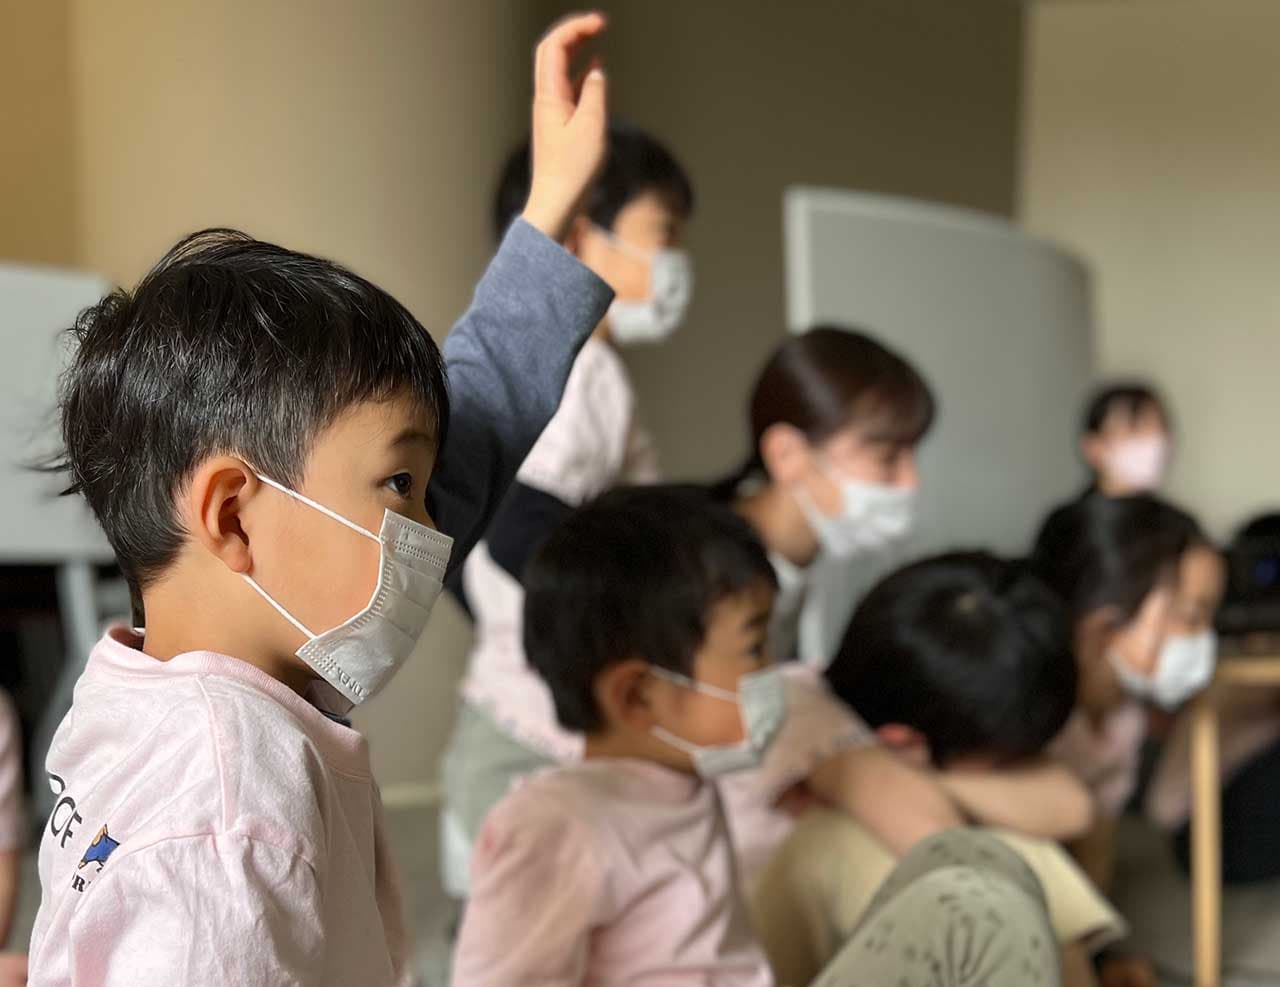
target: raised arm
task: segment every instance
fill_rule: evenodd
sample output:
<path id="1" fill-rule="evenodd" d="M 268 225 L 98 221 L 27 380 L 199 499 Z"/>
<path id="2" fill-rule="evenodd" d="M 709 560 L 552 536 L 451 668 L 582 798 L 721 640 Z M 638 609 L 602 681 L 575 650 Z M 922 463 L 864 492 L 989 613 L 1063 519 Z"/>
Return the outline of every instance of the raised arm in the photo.
<path id="1" fill-rule="evenodd" d="M 429 489 L 429 503 L 440 529 L 456 538 L 451 567 L 457 570 L 488 524 L 528 452 L 556 410 L 576 353 L 604 315 L 614 295 L 610 288 L 559 245 L 601 165 L 606 147 L 605 79 L 599 67 L 591 69 L 578 90 L 571 80 L 570 65 L 577 47 L 604 29 L 604 18 L 596 13 L 565 18 L 549 31 L 537 48 L 532 123 L 533 172 L 530 196 L 522 217 L 513 224 L 476 290 L 472 304 L 442 346 L 450 383 L 451 426 Z"/>

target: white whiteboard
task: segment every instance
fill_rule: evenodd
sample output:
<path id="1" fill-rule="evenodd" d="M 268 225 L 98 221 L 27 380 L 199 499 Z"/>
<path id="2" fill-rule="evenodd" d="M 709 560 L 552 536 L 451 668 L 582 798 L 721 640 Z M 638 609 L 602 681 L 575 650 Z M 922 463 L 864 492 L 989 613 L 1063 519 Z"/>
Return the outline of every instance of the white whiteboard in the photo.
<path id="1" fill-rule="evenodd" d="M 1078 415 L 1091 383 L 1093 333 L 1090 277 L 1083 264 L 1057 247 L 1030 237 L 1003 221 L 973 211 L 841 190 L 793 187 L 784 194 L 789 327 L 795 333 L 825 321 L 861 328 L 902 352 L 922 370 L 938 397 L 939 416 L 922 450 L 919 522 L 907 555 L 917 556 L 959 547 L 987 547 L 1005 554 L 1023 554 L 1046 510 L 1079 489 L 1083 476 L 1074 452 Z M 870 566 L 825 574 L 801 628 L 801 657 L 820 664 L 836 643 L 859 593 L 902 556 Z"/>
<path id="2" fill-rule="evenodd" d="M 64 333 L 81 309 L 96 302 L 110 288 L 101 278 L 76 272 L 0 264 L 0 562 L 31 564 L 112 560 L 111 550 L 82 498 L 56 498 L 61 478 L 39 474 L 27 469 L 32 460 L 59 447 L 55 410 L 57 376 L 66 354 Z"/>

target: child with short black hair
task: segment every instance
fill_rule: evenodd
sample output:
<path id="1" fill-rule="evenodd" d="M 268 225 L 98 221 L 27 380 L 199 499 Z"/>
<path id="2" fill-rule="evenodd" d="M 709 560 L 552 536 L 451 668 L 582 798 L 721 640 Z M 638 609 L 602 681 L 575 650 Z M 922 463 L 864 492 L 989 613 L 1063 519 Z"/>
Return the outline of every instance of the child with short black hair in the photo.
<path id="1" fill-rule="evenodd" d="M 474 859 L 473 887 L 455 957 L 455 985 L 648 983 L 770 986 L 776 981 L 746 918 L 724 812 L 713 781 L 757 764 L 786 718 L 785 698 L 777 667 L 769 668 L 766 638 L 776 581 L 768 558 L 745 521 L 692 488 L 654 487 L 617 490 L 582 508 L 561 525 L 535 557 L 526 576 L 525 637 L 529 658 L 548 682 L 562 723 L 586 733 L 586 760 L 534 774 L 496 806 L 484 823 Z M 1037 881 L 1013 854 L 986 838 L 960 833 L 922 843 L 882 888 L 863 928 L 852 936 L 818 982 L 825 987 L 881 987 L 885 983 L 955 987 L 977 981 L 999 987 L 1057 983 L 1058 963 Z"/>
<path id="2" fill-rule="evenodd" d="M 560 723 L 585 734 L 584 760 L 530 776 L 488 814 L 476 844 L 469 901 L 455 957 L 454 984 L 623 983 L 663 975 L 665 982 L 769 984 L 768 967 L 752 935 L 738 890 L 733 852 L 716 789 L 709 779 L 756 761 L 780 726 L 786 710 L 776 669 L 767 669 L 766 636 L 776 583 L 772 568 L 747 523 L 692 488 L 626 488 L 604 495 L 563 521 L 534 558 L 525 576 L 524 639 L 529 660 L 549 686 Z"/>
<path id="3" fill-rule="evenodd" d="M 112 629 L 95 648 L 47 757 L 49 781 L 58 799 L 39 852 L 42 901 L 31 943 L 31 984 L 390 984 L 410 981 L 408 933 L 366 742 L 344 716 L 384 686 L 414 649 L 446 572 L 473 544 L 557 404 L 574 355 L 612 300 L 611 290 L 558 245 L 604 154 L 604 77 L 594 70 L 576 91 L 567 65 L 576 45 L 604 29 L 600 14 L 566 18 L 548 33 L 537 51 L 534 110 L 535 175 L 530 197 L 441 352 L 414 317 L 388 294 L 340 265 L 221 229 L 179 242 L 132 292 L 118 290 L 80 316 L 73 331 L 78 346 L 60 388 L 66 471 L 103 526 L 146 621 L 145 630 Z"/>
<path id="4" fill-rule="evenodd" d="M 1088 825 L 1087 802 L 1077 783 L 1059 769 L 1040 766 L 1043 753 L 1074 709 L 1076 678 L 1069 626 L 1061 600 L 1022 565 L 981 552 L 958 552 L 923 560 L 899 570 L 878 583 L 858 607 L 826 676 L 833 693 L 874 729 L 881 743 L 920 768 L 933 772 L 968 822 L 1001 828 L 996 833 L 1027 861 L 1044 886 L 1056 933 L 1073 973 L 1088 972 L 1082 947 L 1096 948 L 1122 932 L 1122 922 L 1054 841 L 1029 838 L 1043 806 L 1081 804 L 1080 830 Z M 893 856 L 866 826 L 846 813 L 816 811 L 803 818 L 766 870 L 753 896 L 753 917 L 780 980 L 806 983 L 830 960 L 861 921 L 878 884 L 894 868 Z M 892 804 L 895 795 L 888 789 L 882 796 Z"/>

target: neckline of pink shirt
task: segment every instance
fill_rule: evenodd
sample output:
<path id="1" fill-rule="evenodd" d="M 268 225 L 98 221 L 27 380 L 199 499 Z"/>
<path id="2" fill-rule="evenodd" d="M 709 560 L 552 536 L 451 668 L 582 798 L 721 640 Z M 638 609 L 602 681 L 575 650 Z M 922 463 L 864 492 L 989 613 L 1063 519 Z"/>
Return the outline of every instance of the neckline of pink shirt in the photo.
<path id="1" fill-rule="evenodd" d="M 143 636 L 135 630 L 119 624 L 109 628 L 93 650 L 85 675 L 103 674 L 150 678 L 158 682 L 187 676 L 202 677 L 208 676 L 232 679 L 266 696 L 289 711 L 314 743 L 328 763 L 345 774 L 371 780 L 367 743 L 361 732 L 334 720 L 293 690 L 248 662 L 213 651 L 194 651 L 182 653 L 166 661 L 158 660 L 141 650 Z"/>

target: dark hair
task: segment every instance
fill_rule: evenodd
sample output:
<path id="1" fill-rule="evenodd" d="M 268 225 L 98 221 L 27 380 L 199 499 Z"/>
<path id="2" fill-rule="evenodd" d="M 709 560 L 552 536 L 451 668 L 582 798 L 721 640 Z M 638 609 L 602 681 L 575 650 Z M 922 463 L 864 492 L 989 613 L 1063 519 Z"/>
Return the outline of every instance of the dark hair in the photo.
<path id="1" fill-rule="evenodd" d="M 646 192 L 657 192 L 672 211 L 684 218 L 691 216 L 694 209 L 694 192 L 689 176 L 666 147 L 650 134 L 626 124 L 612 123 L 608 131 L 608 155 L 602 172 L 589 194 L 585 204 L 585 212 L 593 222 L 606 229 L 611 229 L 619 212 L 629 203 Z M 531 182 L 530 144 L 527 139 L 509 155 L 502 170 L 494 203 L 493 220 L 495 237 L 500 240 L 515 217 L 522 211 L 529 194 Z"/>
<path id="2" fill-rule="evenodd" d="M 235 230 L 210 229 L 185 237 L 168 252 L 131 292 L 119 288 L 80 314 L 70 332 L 76 348 L 58 388 L 64 453 L 50 468 L 70 476 L 65 494 L 83 493 L 111 543 L 138 610 L 142 590 L 171 564 L 187 535 L 174 510 L 174 496 L 202 460 L 217 453 L 236 453 L 280 483 L 293 486 L 301 481 L 313 439 L 349 406 L 407 392 L 423 404 L 434 424 L 438 444 L 443 445 L 450 415 L 444 364 L 435 342 L 407 309 L 387 293 L 336 263 L 263 242 Z"/>
<path id="3" fill-rule="evenodd" d="M 1183 553 L 1197 543 L 1211 544 L 1192 517 L 1170 503 L 1151 495 L 1111 498 L 1095 492 L 1054 511 L 1044 523 L 1034 545 L 1031 562 L 1036 572 L 1064 599 L 1074 620 L 1105 606 L 1116 607 L 1124 620 L 1135 615 L 1150 592 L 1161 582 L 1174 576 Z"/>
<path id="4" fill-rule="evenodd" d="M 916 562 L 882 580 L 859 605 L 826 676 L 834 692 L 874 728 L 891 723 L 911 726 L 927 738 L 935 764 L 944 765 L 954 757 L 979 753 L 1010 762 L 1039 753 L 1064 725 L 1075 703 L 1077 672 L 1069 626 L 1061 600 L 1023 565 L 981 552 L 958 552 Z"/>
<path id="5" fill-rule="evenodd" d="M 1087 403 L 1081 425 L 1081 434 L 1090 435 L 1099 433 L 1109 417 L 1120 411 L 1130 421 L 1134 420 L 1146 409 L 1153 408 L 1158 414 L 1167 430 L 1173 427 L 1166 405 L 1158 391 L 1150 385 L 1139 381 L 1126 381 L 1109 384 L 1098 389 Z"/>
<path id="6" fill-rule="evenodd" d="M 821 325 L 785 340 L 772 354 L 757 379 L 749 404 L 751 451 L 741 469 L 714 487 L 717 498 L 730 499 L 747 478 L 764 472 L 759 443 L 767 428 L 783 422 L 800 430 L 811 443 L 822 442 L 853 421 L 861 422 L 874 437 L 909 446 L 919 442 L 932 426 L 937 404 L 928 383 L 907 359 L 869 335 L 858 330 L 831 325 Z"/>
<path id="7" fill-rule="evenodd" d="M 605 726 L 594 698 L 594 680 L 607 667 L 633 657 L 687 675 L 706 633 L 708 616 L 716 602 L 760 585 L 776 586 L 776 576 L 761 544 L 746 521 L 727 508 L 712 501 L 703 490 L 689 486 L 647 486 L 613 490 L 574 512 L 554 531 L 529 564 L 525 574 L 524 645 L 528 661 L 550 687 L 559 721 L 567 729 L 591 733 Z"/>

